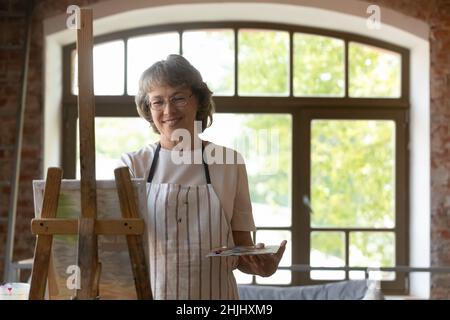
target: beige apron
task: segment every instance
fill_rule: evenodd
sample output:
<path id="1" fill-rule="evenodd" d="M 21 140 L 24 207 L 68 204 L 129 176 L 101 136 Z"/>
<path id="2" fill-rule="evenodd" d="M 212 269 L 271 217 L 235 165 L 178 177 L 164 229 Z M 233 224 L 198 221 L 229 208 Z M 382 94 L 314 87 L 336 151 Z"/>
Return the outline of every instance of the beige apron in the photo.
<path id="1" fill-rule="evenodd" d="M 218 197 L 211 185 L 208 166 L 203 162 L 207 184 L 195 186 L 184 186 L 177 184 L 156 184 L 152 182 L 161 146 L 158 144 L 147 181 L 148 213 L 146 218 L 148 254 L 152 292 L 155 299 L 239 299 L 237 285 L 232 271 L 237 265 L 237 257 L 206 257 L 211 249 L 223 246 L 234 246 L 233 237 L 230 223 L 227 219 Z"/>

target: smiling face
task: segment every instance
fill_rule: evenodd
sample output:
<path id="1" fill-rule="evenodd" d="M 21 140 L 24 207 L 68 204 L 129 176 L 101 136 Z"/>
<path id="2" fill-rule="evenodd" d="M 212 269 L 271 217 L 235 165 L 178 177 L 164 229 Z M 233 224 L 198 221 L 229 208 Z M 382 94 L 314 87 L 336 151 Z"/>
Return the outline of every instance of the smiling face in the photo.
<path id="1" fill-rule="evenodd" d="M 169 148 L 173 147 L 174 143 L 171 139 L 173 132 L 177 129 L 185 129 L 189 131 L 192 137 L 194 133 L 194 122 L 196 118 L 196 114 L 198 109 L 198 101 L 196 97 L 188 87 L 172 87 L 165 85 L 154 86 L 148 94 L 148 100 L 151 106 L 151 113 L 153 121 L 161 136 L 161 145 L 164 147 Z"/>
<path id="2" fill-rule="evenodd" d="M 186 133 L 186 129 L 190 135 L 191 141 L 196 141 L 200 138 L 196 135 L 207 128 L 212 122 L 212 115 L 214 111 L 214 104 L 211 91 L 203 80 L 200 72 L 181 55 L 171 54 L 164 60 L 156 62 L 143 72 L 139 80 L 139 90 L 135 97 L 135 102 L 139 115 L 150 123 L 153 130 L 161 135 L 160 141 L 163 148 L 172 149 L 178 142 L 172 142 L 171 137 L 176 133 L 178 139 L 187 142 L 182 144 L 187 147 L 188 143 Z M 198 129 L 195 120 L 199 121 Z M 181 131 L 174 132 L 178 129 L 184 129 Z"/>

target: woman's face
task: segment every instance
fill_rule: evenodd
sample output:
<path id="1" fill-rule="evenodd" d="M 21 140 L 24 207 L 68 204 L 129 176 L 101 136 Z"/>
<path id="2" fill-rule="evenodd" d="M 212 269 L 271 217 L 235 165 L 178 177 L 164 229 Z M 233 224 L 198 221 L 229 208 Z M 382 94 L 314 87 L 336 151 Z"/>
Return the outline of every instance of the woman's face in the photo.
<path id="1" fill-rule="evenodd" d="M 187 129 L 192 135 L 194 131 L 194 123 L 198 107 L 198 101 L 196 97 L 189 88 L 183 87 L 178 87 L 174 88 L 169 86 L 163 85 L 165 86 L 155 86 L 148 94 L 148 99 L 153 120 L 155 125 L 161 134 L 161 138 L 167 141 L 171 141 L 172 132 L 177 129 Z"/>

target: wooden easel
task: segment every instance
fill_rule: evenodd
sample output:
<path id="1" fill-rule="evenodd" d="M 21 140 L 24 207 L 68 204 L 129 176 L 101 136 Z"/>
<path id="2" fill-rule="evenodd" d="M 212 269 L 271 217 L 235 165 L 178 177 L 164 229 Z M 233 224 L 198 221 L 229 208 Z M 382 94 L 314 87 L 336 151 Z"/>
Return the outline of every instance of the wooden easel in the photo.
<path id="1" fill-rule="evenodd" d="M 78 73 L 79 92 L 78 97 L 78 107 L 80 128 L 81 206 L 81 216 L 77 219 L 56 219 L 62 175 L 62 168 L 48 168 L 40 219 L 33 219 L 31 223 L 32 233 L 37 235 L 31 279 L 29 300 L 40 300 L 44 298 L 48 275 L 50 259 L 52 248 L 53 234 L 78 234 L 78 266 L 80 268 L 81 288 L 76 291 L 76 299 L 96 299 L 99 295 L 99 285 L 101 269 L 101 264 L 98 260 L 98 251 L 97 238 L 98 234 L 119 235 L 126 235 L 128 248 L 138 299 L 152 299 L 148 269 L 146 263 L 143 242 L 141 237 L 144 231 L 144 221 L 139 218 L 133 189 L 128 168 L 124 167 L 115 170 L 115 178 L 122 215 L 122 219 L 97 219 L 97 201 L 95 171 L 95 109 L 93 89 L 93 56 L 92 9 L 80 9 L 80 24 L 77 31 Z"/>

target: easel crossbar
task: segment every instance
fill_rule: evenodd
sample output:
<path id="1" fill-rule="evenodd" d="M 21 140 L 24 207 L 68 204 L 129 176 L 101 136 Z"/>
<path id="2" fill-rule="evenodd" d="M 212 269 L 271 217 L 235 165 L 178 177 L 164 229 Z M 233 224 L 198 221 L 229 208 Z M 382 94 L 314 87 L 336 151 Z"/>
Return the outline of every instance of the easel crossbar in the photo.
<path id="1" fill-rule="evenodd" d="M 130 218 L 128 219 L 97 219 L 95 222 L 95 234 L 100 235 L 143 235 L 145 226 L 143 220 L 138 218 Z M 31 226 L 32 234 L 37 235 L 63 235 L 61 234 L 70 235 L 78 234 L 79 228 L 79 219 L 68 219 L 48 218 L 46 219 L 32 219 Z"/>

